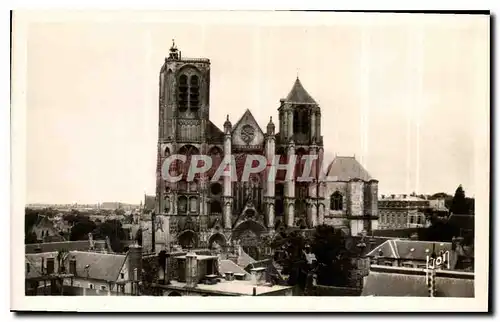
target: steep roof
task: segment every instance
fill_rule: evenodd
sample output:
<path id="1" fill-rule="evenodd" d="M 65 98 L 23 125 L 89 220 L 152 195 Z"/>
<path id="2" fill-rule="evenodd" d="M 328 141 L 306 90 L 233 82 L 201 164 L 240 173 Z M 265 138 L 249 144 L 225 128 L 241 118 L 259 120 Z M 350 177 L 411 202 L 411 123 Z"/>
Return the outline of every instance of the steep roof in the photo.
<path id="1" fill-rule="evenodd" d="M 65 263 L 67 271 L 69 268 L 69 259 L 74 258 L 76 259 L 76 276 L 87 277 L 87 273 L 85 268 L 88 264 L 89 267 L 88 274 L 88 278 L 97 280 L 108 281 L 116 281 L 123 266 L 124 266 L 127 255 L 98 253 L 92 252 L 70 251 Z M 42 259 L 43 257 L 45 262 L 47 258 L 55 258 L 55 269 L 57 269 L 57 252 L 45 252 L 47 253 L 27 254 L 25 256 L 26 262 L 30 264 L 30 271 L 26 274 L 26 278 L 38 277 L 42 275 Z"/>
<path id="2" fill-rule="evenodd" d="M 71 252 L 70 258 L 74 257 L 76 260 L 76 268 L 77 276 L 87 277 L 87 273 L 85 267 L 89 264 L 88 276 L 92 279 L 108 281 L 116 281 L 123 266 L 124 266 L 127 255 L 84 252 L 77 251 Z"/>
<path id="3" fill-rule="evenodd" d="M 232 133 L 233 133 L 238 129 L 241 122 L 243 121 L 250 124 L 256 125 L 258 130 L 263 134 L 264 133 L 253 115 L 249 109 L 246 109 L 246 110 L 244 113 L 232 128 Z"/>
<path id="4" fill-rule="evenodd" d="M 373 179 L 364 167 L 353 157 L 342 156 L 338 156 L 329 164 L 327 172 L 327 176 L 335 178 L 335 181 L 348 181 L 357 178 L 366 181 Z"/>
<path id="5" fill-rule="evenodd" d="M 208 121 L 206 125 L 206 129 L 207 137 L 210 141 L 211 142 L 223 142 L 224 136 L 224 132 L 218 128 L 215 124 L 210 121 Z"/>
<path id="6" fill-rule="evenodd" d="M 292 103 L 296 103 L 317 104 L 316 102 L 305 89 L 301 83 L 298 77 L 297 78 L 291 90 L 285 100 L 285 102 Z"/>
<path id="7" fill-rule="evenodd" d="M 428 297 L 428 289 L 425 275 L 416 275 L 388 272 L 377 272 L 371 271 L 364 281 L 364 285 L 361 296 L 405 296 Z M 474 280 L 470 279 L 441 277 L 436 277 L 436 292 L 438 297 L 474 297 Z"/>

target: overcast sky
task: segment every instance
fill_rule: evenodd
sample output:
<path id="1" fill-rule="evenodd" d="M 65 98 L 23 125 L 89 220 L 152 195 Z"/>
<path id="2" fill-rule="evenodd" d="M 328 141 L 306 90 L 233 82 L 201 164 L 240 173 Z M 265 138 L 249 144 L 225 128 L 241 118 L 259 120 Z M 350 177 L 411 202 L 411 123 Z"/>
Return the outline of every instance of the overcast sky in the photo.
<path id="1" fill-rule="evenodd" d="M 380 194 L 453 192 L 460 183 L 468 195 L 473 195 L 477 186 L 475 171 L 478 155 L 488 147 L 484 128 L 488 128 L 489 94 L 489 17 L 401 15 L 370 15 L 310 14 L 299 18 L 283 13 L 233 15 L 164 13 L 133 15 L 129 13 L 98 19 L 96 15 L 72 20 L 68 14 L 58 22 L 47 21 L 31 24 L 27 36 L 26 143 L 27 161 L 27 203 L 48 202 L 53 203 L 118 201 L 139 203 L 145 193 L 154 195 L 158 114 L 158 81 L 160 68 L 174 38 L 184 57 L 205 57 L 211 60 L 210 112 L 212 121 L 221 128 L 227 113 L 234 125 L 246 109 L 250 109 L 263 129 L 271 116 L 278 121 L 279 99 L 288 94 L 298 74 L 303 85 L 321 106 L 324 142 L 326 155 L 356 156 L 372 176 L 378 179 Z"/>

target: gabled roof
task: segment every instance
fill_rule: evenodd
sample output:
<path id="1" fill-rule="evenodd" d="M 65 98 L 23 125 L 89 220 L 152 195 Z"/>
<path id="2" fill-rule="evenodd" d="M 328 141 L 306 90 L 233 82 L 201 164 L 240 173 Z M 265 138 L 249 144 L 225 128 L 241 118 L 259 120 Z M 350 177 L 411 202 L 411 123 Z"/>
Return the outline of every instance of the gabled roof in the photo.
<path id="1" fill-rule="evenodd" d="M 361 296 L 403 296 L 428 297 L 429 293 L 425 275 L 416 275 L 391 272 L 377 272 L 371 271 L 364 281 L 364 286 Z M 437 276 L 435 280 L 437 297 L 474 297 L 474 279 L 469 279 L 442 277 Z"/>
<path id="2" fill-rule="evenodd" d="M 364 167 L 353 157 L 342 156 L 338 156 L 329 164 L 327 172 L 327 176 L 335 178 L 335 181 L 348 181 L 352 179 L 360 179 L 364 181 L 369 181 L 373 179 Z"/>
<path id="3" fill-rule="evenodd" d="M 244 121 L 247 123 L 252 123 L 257 126 L 258 130 L 263 134 L 264 133 L 260 127 L 260 126 L 249 109 L 246 109 L 246 110 L 244 113 L 232 128 L 232 133 L 233 133 L 238 129 L 241 122 Z"/>
<path id="4" fill-rule="evenodd" d="M 297 78 L 291 90 L 287 96 L 285 100 L 285 102 L 289 103 L 314 104 L 318 105 L 317 104 L 316 102 L 305 89 L 301 83 L 298 77 Z"/>

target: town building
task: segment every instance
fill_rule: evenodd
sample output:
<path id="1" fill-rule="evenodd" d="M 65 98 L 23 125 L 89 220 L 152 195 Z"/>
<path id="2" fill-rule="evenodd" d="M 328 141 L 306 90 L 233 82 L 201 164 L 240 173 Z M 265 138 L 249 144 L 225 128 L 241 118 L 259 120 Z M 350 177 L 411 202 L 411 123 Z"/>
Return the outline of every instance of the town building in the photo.
<path id="1" fill-rule="evenodd" d="M 151 218 L 151 233 L 143 240 L 149 240 L 162 248 L 150 247 L 156 252 L 177 243 L 185 247 L 210 247 L 215 243 L 223 246 L 239 240 L 245 251 L 254 259 L 261 259 L 263 251 L 261 243 L 263 236 L 273 236 L 278 229 L 311 228 L 319 224 L 328 223 L 345 230 L 354 235 L 377 228 L 378 220 L 378 181 L 369 175 L 356 159 L 351 157 L 338 157 L 329 165 L 327 175 L 336 179 L 324 181 L 320 175 L 323 159 L 324 146 L 321 128 L 321 107 L 305 89 L 298 77 L 295 81 L 289 94 L 279 102 L 277 132 L 272 118 L 263 130 L 248 109 L 233 126 L 228 116 L 221 129 L 210 120 L 210 60 L 205 58 L 185 58 L 174 44 L 160 71 L 159 80 L 159 120 L 157 158 L 155 219 Z M 305 166 L 303 162 L 297 162 L 294 176 L 286 179 L 284 171 L 278 171 L 275 181 L 267 179 L 271 164 L 260 174 L 251 174 L 248 181 L 241 180 L 242 169 L 249 154 L 259 154 L 271 160 L 280 155 L 280 164 L 296 156 L 299 161 L 303 155 L 317 155 L 319 161 L 313 165 L 311 173 L 315 180 L 306 183 L 297 180 Z M 200 154 L 211 156 L 213 161 L 211 170 L 192 181 L 186 180 L 187 168 L 192 157 Z M 233 183 L 227 175 L 217 182 L 212 182 L 213 175 L 223 159 L 231 156 L 235 157 L 238 181 Z M 166 181 L 162 176 L 162 166 L 165 159 L 174 154 L 186 155 L 187 163 L 175 163 L 168 170 L 174 175 L 181 175 L 181 180 L 177 182 Z"/>
<path id="2" fill-rule="evenodd" d="M 456 238 L 451 242 L 434 242 L 428 241 L 406 240 L 390 239 L 371 250 L 366 256 L 370 259 L 372 264 L 397 267 L 416 268 L 422 269 L 426 268 L 428 257 L 445 253 L 449 254 L 449 262 L 451 270 L 474 271 L 474 248 L 463 244 L 463 238 Z"/>
<path id="3" fill-rule="evenodd" d="M 39 253 L 25 254 L 25 267 L 26 295 L 80 295 L 84 296 L 97 295 L 133 295 L 138 294 L 139 283 L 142 272 L 142 248 L 136 245 L 130 247 L 127 254 L 117 254 L 89 251 L 66 251 L 62 250 Z"/>
<path id="4" fill-rule="evenodd" d="M 396 229 L 415 228 L 428 226 L 427 216 L 426 215 L 431 208 L 429 200 L 417 196 L 404 194 L 400 195 L 393 195 L 388 196 L 382 195 L 378 202 L 379 215 L 378 228 L 381 229 Z"/>

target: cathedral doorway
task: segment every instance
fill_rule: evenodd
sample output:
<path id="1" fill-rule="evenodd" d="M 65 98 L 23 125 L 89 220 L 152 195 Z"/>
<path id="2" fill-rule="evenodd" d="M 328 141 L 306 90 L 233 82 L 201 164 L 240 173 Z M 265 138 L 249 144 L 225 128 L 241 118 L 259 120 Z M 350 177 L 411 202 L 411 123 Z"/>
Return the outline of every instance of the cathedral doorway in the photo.
<path id="1" fill-rule="evenodd" d="M 220 247 L 224 248 L 226 245 L 226 239 L 222 234 L 218 233 L 216 233 L 209 238 L 209 244 L 208 244 L 210 249 L 215 249 L 219 247 Z"/>
<path id="2" fill-rule="evenodd" d="M 192 231 L 188 230 L 183 232 L 179 235 L 178 240 L 179 243 L 183 249 L 197 247 L 197 238 L 196 234 Z"/>
<path id="3" fill-rule="evenodd" d="M 243 251 L 256 260 L 260 260 L 262 255 L 261 244 L 261 235 L 266 231 L 264 227 L 260 224 L 252 220 L 247 220 L 240 224 L 233 230 L 232 239 L 239 241 L 239 245 L 242 247 Z"/>

